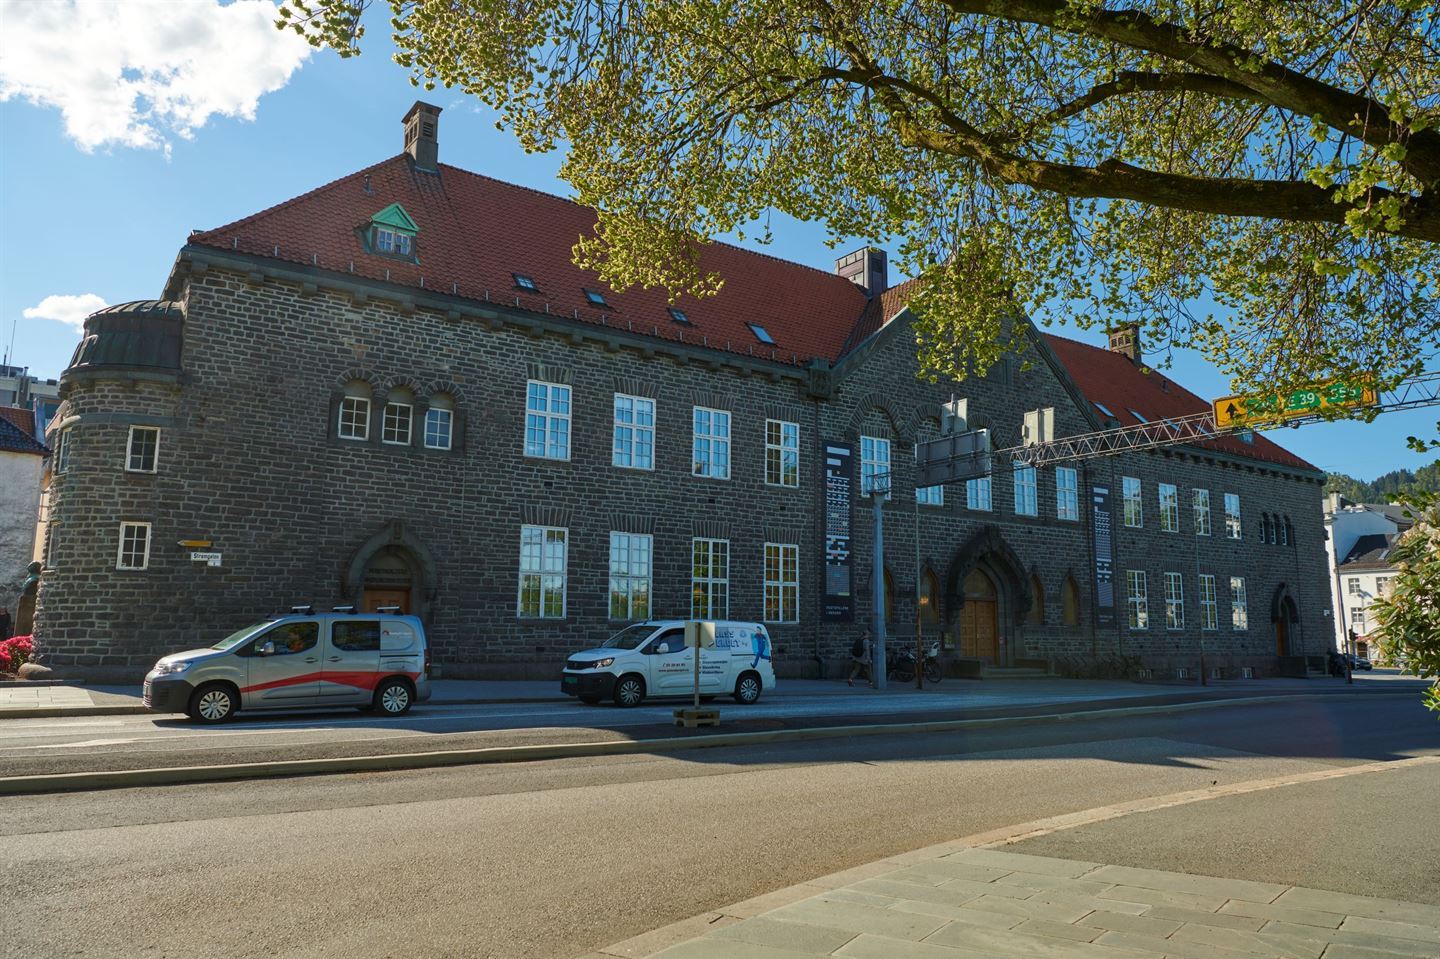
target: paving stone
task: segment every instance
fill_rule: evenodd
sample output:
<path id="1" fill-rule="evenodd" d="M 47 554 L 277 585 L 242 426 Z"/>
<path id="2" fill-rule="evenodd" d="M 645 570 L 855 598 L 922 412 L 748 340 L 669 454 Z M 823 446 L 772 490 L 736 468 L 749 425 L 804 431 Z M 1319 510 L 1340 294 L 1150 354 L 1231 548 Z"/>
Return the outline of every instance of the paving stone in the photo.
<path id="1" fill-rule="evenodd" d="M 1163 938 L 1168 937 L 1181 926 L 1179 922 L 1112 912 L 1098 911 L 1079 919 L 1078 925 L 1109 931 L 1126 932 Z"/>
<path id="2" fill-rule="evenodd" d="M 756 896 L 723 909 L 725 915 L 747 918 L 758 916 L 773 909 L 810 897 L 823 890 L 819 887 L 804 884 L 785 888 Z"/>
<path id="3" fill-rule="evenodd" d="M 1143 914 L 1148 917 L 1243 931 L 1258 931 L 1266 924 L 1266 920 L 1260 918 L 1220 914 L 1198 910 L 1167 906 L 1155 906 Z"/>
<path id="4" fill-rule="evenodd" d="M 1254 953 L 1235 951 L 1198 943 L 1120 932 L 1104 932 L 1093 944 L 1164 954 L 1169 959 L 1258 959 Z"/>
<path id="5" fill-rule="evenodd" d="M 691 941 L 674 946 L 654 955 L 651 959 L 813 959 L 826 953 L 802 952 L 731 940 L 707 938 Z"/>
<path id="6" fill-rule="evenodd" d="M 806 884 L 828 888 L 839 888 L 864 879 L 887 875 L 896 872 L 900 867 L 882 861 L 873 863 L 864 864 L 848 869 L 810 880 Z"/>
<path id="7" fill-rule="evenodd" d="M 857 903 L 873 906 L 877 908 L 890 908 L 900 901 L 893 897 L 862 891 L 850 888 L 842 888 L 825 892 L 810 898 Z"/>
<path id="8" fill-rule="evenodd" d="M 1325 954 L 1325 959 L 1405 959 L 1405 954 L 1345 944 L 1336 944 L 1329 947 Z"/>
<path id="9" fill-rule="evenodd" d="M 1198 924 L 1185 924 L 1170 937 L 1171 941 L 1188 941 L 1241 952 L 1250 952 L 1279 959 L 1318 959 L 1324 949 L 1324 944 L 1303 938 L 1276 934 L 1268 935 L 1256 932 Z"/>
<path id="10" fill-rule="evenodd" d="M 1102 933 L 1101 929 L 1079 925 L 1054 922 L 1047 920 L 1028 919 L 1013 928 L 1017 932 L 1075 941 L 1090 942 Z"/>
<path id="11" fill-rule="evenodd" d="M 975 849 L 971 848 L 954 854 L 946 859 L 958 859 L 965 862 L 1017 871 L 1072 878 L 1080 878 L 1101 865 L 1096 863 L 1047 857 L 1029 856 L 989 849 Z"/>
<path id="12" fill-rule="evenodd" d="M 893 939 L 870 934 L 861 934 L 833 954 L 838 957 L 848 957 L 852 959 L 992 959 L 992 954 L 976 950 L 927 943 Z"/>
<path id="13" fill-rule="evenodd" d="M 840 930 L 874 933 L 892 938 L 918 940 L 923 939 L 946 924 L 940 918 L 857 904 L 811 899 L 773 911 L 766 916 L 770 919 L 805 923 Z"/>
<path id="14" fill-rule="evenodd" d="M 1194 909 L 1207 912 L 1215 912 L 1227 901 L 1221 897 L 1157 890 L 1122 885 L 1118 885 L 1098 895 L 1100 899 L 1152 905 Z"/>
<path id="15" fill-rule="evenodd" d="M 1076 921 L 1093 910 L 1087 907 L 1061 904 L 1054 904 L 1035 901 L 984 896 L 965 903 L 963 908 L 991 912 L 997 912 L 1027 918 L 1034 918 L 1069 923 Z"/>
<path id="16" fill-rule="evenodd" d="M 1033 891 L 1022 887 L 988 882 L 977 882 L 966 879 L 951 879 L 940 884 L 937 888 L 949 891 L 967 892 L 972 895 L 988 895 L 1007 898 L 1026 899 L 1034 895 Z"/>
<path id="17" fill-rule="evenodd" d="M 1332 912 L 1355 916 L 1440 927 L 1440 907 L 1312 889 L 1293 888 L 1274 901 L 1276 905 Z"/>
<path id="18" fill-rule="evenodd" d="M 1231 900 L 1219 909 L 1221 914 L 1233 915 L 1282 921 L 1333 929 L 1337 928 L 1346 917 L 1341 914 L 1236 900 Z"/>
<path id="19" fill-rule="evenodd" d="M 1097 896 L 1114 886 L 1110 883 L 1016 871 L 1005 874 L 993 880 L 997 884 L 1018 886 L 1037 892 L 1062 889 L 1069 893 Z"/>
<path id="20" fill-rule="evenodd" d="M 1271 903 L 1292 888 L 1285 885 L 1200 876 L 1157 870 L 1122 866 L 1106 865 L 1095 869 L 1087 878 L 1128 886 L 1211 896 L 1222 900 L 1235 899 Z"/>
<path id="21" fill-rule="evenodd" d="M 898 911 L 909 912 L 1002 929 L 1012 928 L 1024 921 L 1023 917 L 1004 913 L 971 909 L 947 904 L 908 900 L 894 902 L 892 908 Z"/>
<path id="22" fill-rule="evenodd" d="M 930 881 L 930 877 L 934 877 L 933 885 L 949 879 L 961 879 L 985 883 L 993 882 L 1009 873 L 1006 869 L 963 862 L 951 859 L 937 859 L 913 865 L 893 874 L 894 878 L 901 878 L 907 881 Z"/>
<path id="23" fill-rule="evenodd" d="M 761 917 L 728 926 L 713 933 L 709 938 L 740 941 L 810 954 L 828 955 L 854 937 L 856 933 L 803 923 L 782 921 Z"/>
<path id="24" fill-rule="evenodd" d="M 1330 930 L 1309 926 L 1279 922 L 1269 922 L 1261 932 L 1268 935 L 1283 935 L 1291 938 L 1369 948 L 1398 955 L 1418 957 L 1422 959 L 1436 959 L 1440 952 L 1434 943 L 1415 940 L 1395 938 L 1368 933 L 1348 932 L 1343 929 Z"/>
<path id="25" fill-rule="evenodd" d="M 1376 919 L 1360 916 L 1348 916 L 1339 928 L 1343 931 L 1357 933 L 1367 933 L 1401 939 L 1412 939 L 1432 943 L 1440 943 L 1440 927 L 1407 923 Z"/>
<path id="26" fill-rule="evenodd" d="M 893 898 L 942 903 L 958 906 L 977 898 L 979 894 L 965 891 L 961 889 L 948 889 L 886 879 L 874 879 L 863 881 L 854 885 L 852 890 Z"/>
<path id="27" fill-rule="evenodd" d="M 1012 930 L 1003 931 L 956 923 L 947 926 L 925 940 L 929 943 L 947 944 L 984 952 L 994 956 L 1014 956 L 1029 959 L 1162 959 L 1165 950 L 1144 950 L 1125 947 L 1106 947 L 1094 943 L 1070 941 L 1043 936 L 1031 935 Z"/>
<path id="28" fill-rule="evenodd" d="M 1151 908 L 1148 904 L 1128 903 L 1117 900 L 1100 899 L 1095 897 L 1079 895 L 1071 895 L 1059 890 L 1037 892 L 1027 901 L 1042 902 L 1062 906 L 1071 906 L 1092 911 L 1104 911 L 1137 915 L 1141 915 Z"/>

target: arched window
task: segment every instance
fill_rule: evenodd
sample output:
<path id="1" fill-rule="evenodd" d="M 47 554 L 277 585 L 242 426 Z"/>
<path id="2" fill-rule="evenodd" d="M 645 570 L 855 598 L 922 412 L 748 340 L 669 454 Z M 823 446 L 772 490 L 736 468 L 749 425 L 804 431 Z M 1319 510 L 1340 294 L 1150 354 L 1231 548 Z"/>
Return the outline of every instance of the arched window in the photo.
<path id="1" fill-rule="evenodd" d="M 1067 575 L 1062 588 L 1063 623 L 1068 626 L 1080 626 L 1080 601 L 1079 588 L 1072 575 Z"/>
<path id="2" fill-rule="evenodd" d="M 1030 579 L 1030 586 L 1033 598 L 1033 602 L 1026 616 L 1026 622 L 1035 625 L 1044 625 L 1046 619 L 1045 606 L 1045 593 L 1043 585 L 1037 575 L 1032 575 Z"/>
<path id="3" fill-rule="evenodd" d="M 352 380 L 346 384 L 338 406 L 337 435 L 341 440 L 366 441 L 369 437 L 372 386 L 363 380 Z"/>
<path id="4" fill-rule="evenodd" d="M 1271 521 L 1269 513 L 1262 513 L 1261 520 L 1261 527 L 1259 539 L 1262 544 L 1270 542 L 1271 533 Z"/>
<path id="5" fill-rule="evenodd" d="M 937 626 L 940 620 L 939 611 L 939 585 L 938 578 L 933 571 L 927 568 L 923 571 L 920 581 L 920 617 L 922 626 L 929 627 Z"/>
<path id="6" fill-rule="evenodd" d="M 1272 545 L 1278 543 L 1278 533 L 1279 519 L 1278 515 L 1271 515 L 1269 525 L 1269 541 Z"/>
<path id="7" fill-rule="evenodd" d="M 398 387 L 388 392 L 383 413 L 381 440 L 388 445 L 410 446 L 412 439 L 414 396 L 410 390 L 402 387 Z"/>
<path id="8" fill-rule="evenodd" d="M 1290 545 L 1293 541 L 1293 528 L 1287 514 L 1284 518 L 1281 533 L 1282 541 L 1282 545 Z"/>
<path id="9" fill-rule="evenodd" d="M 452 448 L 454 423 L 454 401 L 447 393 L 437 393 L 430 397 L 424 423 L 424 446 L 429 449 L 448 450 Z"/>

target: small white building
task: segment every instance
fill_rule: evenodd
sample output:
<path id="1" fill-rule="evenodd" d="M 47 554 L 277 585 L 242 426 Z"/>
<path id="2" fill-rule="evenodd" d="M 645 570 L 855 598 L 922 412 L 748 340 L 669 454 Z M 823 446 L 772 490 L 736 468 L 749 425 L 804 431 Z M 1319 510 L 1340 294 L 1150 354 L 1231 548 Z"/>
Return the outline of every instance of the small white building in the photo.
<path id="1" fill-rule="evenodd" d="M 1377 625 L 1370 607 L 1377 598 L 1387 593 L 1397 573 L 1388 557 L 1399 535 L 1409 529 L 1412 523 L 1401 507 L 1391 504 L 1353 504 L 1337 493 L 1327 496 L 1325 511 L 1328 565 L 1332 572 L 1332 617 L 1335 649 L 1368 659 L 1373 645 L 1369 635 Z"/>
<path id="2" fill-rule="evenodd" d="M 32 561 L 43 476 L 48 450 L 26 430 L 30 410 L 2 407 L 0 411 L 0 606 L 8 606 L 13 617 L 17 592 L 26 575 L 26 567 Z"/>

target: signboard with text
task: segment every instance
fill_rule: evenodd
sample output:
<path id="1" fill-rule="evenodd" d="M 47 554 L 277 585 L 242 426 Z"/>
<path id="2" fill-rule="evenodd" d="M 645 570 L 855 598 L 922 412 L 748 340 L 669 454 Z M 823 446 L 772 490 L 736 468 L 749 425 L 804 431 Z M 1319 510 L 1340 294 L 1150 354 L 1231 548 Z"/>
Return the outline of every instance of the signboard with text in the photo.
<path id="1" fill-rule="evenodd" d="M 1110 489 L 1104 486 L 1093 486 L 1092 490 L 1091 507 L 1091 518 L 1095 563 L 1095 612 L 1097 628 L 1113 627 L 1116 623 L 1116 614 L 1113 559 L 1111 496 Z"/>
<path id="2" fill-rule="evenodd" d="M 823 620 L 831 622 L 851 622 L 854 617 L 854 609 L 851 534 L 854 475 L 853 449 L 849 444 L 827 442 L 824 446 L 825 525 L 823 566 L 824 574 Z"/>
<path id="3" fill-rule="evenodd" d="M 1222 397 L 1213 401 L 1213 412 L 1217 428 L 1221 429 L 1275 423 L 1332 410 L 1362 408 L 1377 403 L 1377 395 L 1374 389 L 1361 385 L 1339 381 L 1332 381 L 1287 393 L 1268 393 L 1239 396 Z"/>

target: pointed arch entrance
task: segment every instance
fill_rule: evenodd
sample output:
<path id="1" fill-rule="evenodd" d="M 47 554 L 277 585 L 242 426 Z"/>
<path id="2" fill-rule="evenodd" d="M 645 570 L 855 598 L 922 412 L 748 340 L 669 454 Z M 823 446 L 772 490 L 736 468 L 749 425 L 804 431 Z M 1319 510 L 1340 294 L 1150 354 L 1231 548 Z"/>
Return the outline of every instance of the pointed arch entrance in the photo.
<path id="1" fill-rule="evenodd" d="M 373 611 L 383 606 L 398 606 L 401 612 L 417 615 L 428 622 L 429 612 L 436 593 L 436 566 L 425 544 L 400 520 L 392 520 L 366 540 L 353 554 L 344 571 L 342 592 L 346 599 L 365 611 Z"/>
<path id="2" fill-rule="evenodd" d="M 1001 653 L 999 623 L 999 592 L 994 582 L 982 568 L 976 567 L 971 570 L 962 583 L 963 601 L 958 625 L 960 654 L 968 658 L 977 658 L 993 663 L 999 663 Z"/>
<path id="3" fill-rule="evenodd" d="M 1007 665 L 1024 652 L 1020 648 L 1021 627 L 1033 601 L 1028 579 L 1018 558 L 997 527 L 987 526 L 978 532 L 958 550 L 946 575 L 946 619 L 952 626 L 961 655 L 997 665 Z"/>
<path id="4" fill-rule="evenodd" d="M 1277 656 L 1282 657 L 1300 655 L 1297 631 L 1299 619 L 1297 606 L 1286 585 L 1282 583 L 1277 588 L 1272 600 L 1272 616 Z"/>

